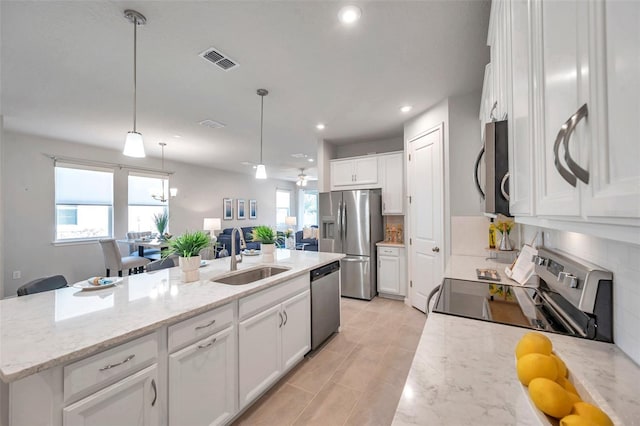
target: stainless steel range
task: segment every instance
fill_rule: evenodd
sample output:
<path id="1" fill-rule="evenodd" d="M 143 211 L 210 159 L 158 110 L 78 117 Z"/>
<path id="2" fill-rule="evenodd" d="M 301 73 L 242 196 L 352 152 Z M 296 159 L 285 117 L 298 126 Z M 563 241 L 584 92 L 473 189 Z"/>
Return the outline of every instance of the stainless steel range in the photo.
<path id="1" fill-rule="evenodd" d="M 433 311 L 442 313 L 563 334 L 613 343 L 613 312 L 612 273 L 582 260 L 541 247 L 533 260 L 535 264 L 535 271 L 539 278 L 539 286 L 525 287 L 514 285 L 469 281 L 445 278 L 442 285 Z"/>

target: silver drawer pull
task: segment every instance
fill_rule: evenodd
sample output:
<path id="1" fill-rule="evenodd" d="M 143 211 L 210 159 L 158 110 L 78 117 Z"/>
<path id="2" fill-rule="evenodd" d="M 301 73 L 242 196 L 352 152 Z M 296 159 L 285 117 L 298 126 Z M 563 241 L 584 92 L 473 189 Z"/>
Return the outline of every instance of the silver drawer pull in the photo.
<path id="1" fill-rule="evenodd" d="M 119 366 L 128 362 L 134 358 L 136 354 L 132 354 L 122 361 L 118 363 L 112 364 L 107 365 L 99 369 L 99 371 L 103 371 L 108 370 L 115 367 Z"/>
<path id="2" fill-rule="evenodd" d="M 198 345 L 198 349 L 203 349 L 209 347 L 215 343 L 217 339 L 218 338 L 215 338 L 209 342 L 205 344 Z"/>
<path id="3" fill-rule="evenodd" d="M 195 327 L 195 330 L 198 330 L 207 328 L 213 325 L 216 321 L 215 319 L 205 325 Z"/>

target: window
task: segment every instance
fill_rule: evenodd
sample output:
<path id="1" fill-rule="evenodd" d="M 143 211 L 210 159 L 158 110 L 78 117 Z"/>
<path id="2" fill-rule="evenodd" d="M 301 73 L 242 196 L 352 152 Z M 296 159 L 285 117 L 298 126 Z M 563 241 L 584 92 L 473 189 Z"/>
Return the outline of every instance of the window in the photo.
<path id="1" fill-rule="evenodd" d="M 277 227 L 282 227 L 286 226 L 285 222 L 285 218 L 290 215 L 290 201 L 291 195 L 290 191 L 286 190 L 276 190 L 276 223 Z"/>
<path id="2" fill-rule="evenodd" d="M 314 190 L 303 190 L 303 200 L 302 211 L 303 215 L 302 220 L 302 224 L 305 228 L 313 225 L 318 226 L 318 191 Z"/>
<path id="3" fill-rule="evenodd" d="M 55 241 L 92 239 L 112 237 L 113 186 L 113 171 L 108 169 L 101 169 L 68 164 L 56 163 L 54 172 L 55 184 L 55 218 L 56 228 Z"/>
<path id="4" fill-rule="evenodd" d="M 153 198 L 153 194 L 162 195 L 163 183 L 164 180 L 165 199 L 169 198 L 168 190 L 169 186 L 168 181 L 165 177 L 130 173 L 128 177 L 128 231 L 133 232 L 141 232 L 150 231 L 156 233 L 157 229 L 154 220 L 154 215 L 161 213 L 168 208 L 167 204 Z"/>

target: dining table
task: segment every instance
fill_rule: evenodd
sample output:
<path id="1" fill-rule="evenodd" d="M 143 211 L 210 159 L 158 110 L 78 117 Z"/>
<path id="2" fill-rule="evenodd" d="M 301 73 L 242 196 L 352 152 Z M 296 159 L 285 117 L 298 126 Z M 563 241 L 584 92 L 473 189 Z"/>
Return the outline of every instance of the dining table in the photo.
<path id="1" fill-rule="evenodd" d="M 161 251 L 166 249 L 169 247 L 169 243 L 167 240 L 151 239 L 121 239 L 116 242 L 120 243 L 137 246 L 138 250 L 138 254 L 140 257 L 144 257 L 144 248 L 153 248 L 160 249 Z"/>

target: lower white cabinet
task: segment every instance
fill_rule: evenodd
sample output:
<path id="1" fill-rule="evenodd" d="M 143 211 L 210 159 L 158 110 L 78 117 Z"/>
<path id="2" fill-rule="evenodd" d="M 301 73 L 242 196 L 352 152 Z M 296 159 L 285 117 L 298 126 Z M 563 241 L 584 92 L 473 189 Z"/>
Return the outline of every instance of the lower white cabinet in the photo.
<path id="1" fill-rule="evenodd" d="M 277 305 L 269 308 L 250 317 L 239 323 L 239 375 L 240 409 L 244 407 L 267 389 L 291 367 L 301 360 L 310 349 L 310 291 L 306 290 L 302 293 L 292 297 Z"/>
<path id="2" fill-rule="evenodd" d="M 157 385 L 158 379 L 158 372 L 157 363 L 127 377 L 118 382 L 87 397 L 63 409 L 63 426 L 97 426 L 114 425 L 149 426 L 159 424 L 159 398 Z"/>
<path id="3" fill-rule="evenodd" d="M 205 338 L 169 355 L 169 426 L 214 425 L 223 424 L 232 418 L 236 411 L 237 379 L 236 348 L 236 329 L 232 325 L 225 329 Z"/>
<path id="4" fill-rule="evenodd" d="M 394 247 L 378 246 L 378 267 L 377 271 L 378 287 L 378 292 L 383 294 L 402 296 L 406 296 L 406 273 L 404 247 Z"/>

